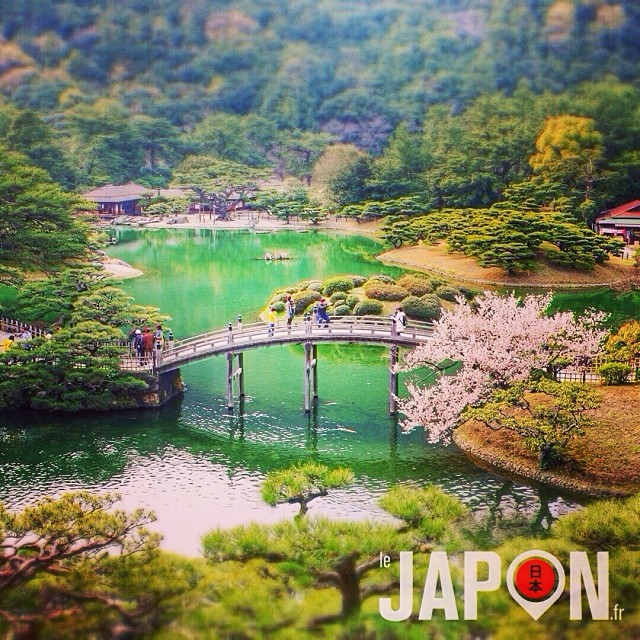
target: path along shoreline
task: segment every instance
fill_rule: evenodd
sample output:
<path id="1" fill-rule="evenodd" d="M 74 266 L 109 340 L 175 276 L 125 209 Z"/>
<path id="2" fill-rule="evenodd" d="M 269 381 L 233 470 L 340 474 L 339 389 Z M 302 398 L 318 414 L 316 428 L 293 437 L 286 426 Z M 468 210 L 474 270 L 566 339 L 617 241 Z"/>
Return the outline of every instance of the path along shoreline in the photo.
<path id="1" fill-rule="evenodd" d="M 138 228 L 153 229 L 197 229 L 228 230 L 254 230 L 259 233 L 264 232 L 293 230 L 298 231 L 338 231 L 370 236 L 375 236 L 377 229 L 377 222 L 371 222 L 357 223 L 356 221 L 331 219 L 315 225 L 307 222 L 299 222 L 293 221 L 286 223 L 279 220 L 269 219 L 262 217 L 257 220 L 255 225 L 251 225 L 247 219 L 241 219 L 225 221 L 214 221 L 207 218 L 203 218 L 198 214 L 185 214 L 186 222 L 175 224 L 168 224 L 164 222 L 151 223 Z M 121 279 L 137 277 L 144 273 L 121 260 L 106 257 L 102 262 L 105 269 L 115 277 Z"/>
<path id="2" fill-rule="evenodd" d="M 598 281 L 582 282 L 571 282 L 561 279 L 550 281 L 533 281 L 476 277 L 464 272 L 464 270 L 449 269 L 441 265 L 437 255 L 428 256 L 427 252 L 434 248 L 417 245 L 383 251 L 376 257 L 380 262 L 411 270 L 434 274 L 462 284 L 508 288 L 517 288 L 545 290 L 571 290 L 594 289 L 619 286 L 625 282 L 633 272 L 628 263 L 616 258 L 616 271 L 609 276 Z M 338 231 L 375 237 L 379 226 L 376 221 L 358 223 L 354 220 L 331 218 L 315 225 L 308 222 L 293 221 L 286 223 L 278 219 L 259 217 L 252 226 L 247 218 L 225 221 L 215 221 L 199 214 L 184 214 L 186 222 L 175 224 L 164 222 L 150 223 L 141 228 L 172 229 L 253 230 L 259 233 L 284 230 L 309 231 Z M 104 261 L 105 268 L 119 278 L 138 277 L 142 272 L 121 261 L 110 259 Z M 416 252 L 420 252 L 420 259 L 416 259 Z M 462 256 L 461 260 L 473 260 Z M 488 269 L 492 274 L 496 269 Z"/>

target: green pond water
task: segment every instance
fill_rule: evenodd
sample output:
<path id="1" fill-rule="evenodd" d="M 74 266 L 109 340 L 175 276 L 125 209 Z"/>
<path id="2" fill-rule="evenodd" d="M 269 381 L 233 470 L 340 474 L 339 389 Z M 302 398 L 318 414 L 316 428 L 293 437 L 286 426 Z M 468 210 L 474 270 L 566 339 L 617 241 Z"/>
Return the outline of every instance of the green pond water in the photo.
<path id="1" fill-rule="evenodd" d="M 319 404 L 310 417 L 303 412 L 303 348 L 298 345 L 251 350 L 244 355 L 246 398 L 242 414 L 229 415 L 225 406 L 225 358 L 215 358 L 191 364 L 181 370 L 188 392 L 161 409 L 75 416 L 47 416 L 24 413 L 0 417 L 0 498 L 14 508 L 71 488 L 121 492 L 125 509 L 143 506 L 154 509 L 159 517 L 155 527 L 164 534 L 164 548 L 191 555 L 198 554 L 200 537 L 211 526 L 228 526 L 253 520 L 272 522 L 297 512 L 291 504 L 272 508 L 260 501 L 259 486 L 266 472 L 306 459 L 353 467 L 357 479 L 353 486 L 311 503 L 311 512 L 338 518 L 389 518 L 375 503 L 390 483 L 408 479 L 441 485 L 474 509 L 495 518 L 517 512 L 530 514 L 542 528 L 559 515 L 578 506 L 581 500 L 550 489 L 507 478 L 475 466 L 454 446 L 429 445 L 419 431 L 404 435 L 387 410 L 388 354 L 385 348 L 360 345 L 319 345 Z M 282 231 L 271 235 L 238 231 L 118 229 L 119 243 L 108 252 L 143 270 L 145 274 L 122 285 L 138 302 L 155 305 L 174 318 L 169 324 L 178 339 L 226 325 L 241 313 L 244 322 L 252 322 L 273 290 L 306 279 L 344 273 L 398 275 L 399 269 L 383 266 L 373 258 L 380 246 L 372 239 L 347 234 Z M 558 306 L 580 308 L 580 295 L 599 307 L 608 294 L 589 292 L 558 299 Z M 256 259 L 268 251 L 289 251 L 292 260 L 269 263 Z M 632 312 L 637 308 L 637 300 L 631 299 Z"/>

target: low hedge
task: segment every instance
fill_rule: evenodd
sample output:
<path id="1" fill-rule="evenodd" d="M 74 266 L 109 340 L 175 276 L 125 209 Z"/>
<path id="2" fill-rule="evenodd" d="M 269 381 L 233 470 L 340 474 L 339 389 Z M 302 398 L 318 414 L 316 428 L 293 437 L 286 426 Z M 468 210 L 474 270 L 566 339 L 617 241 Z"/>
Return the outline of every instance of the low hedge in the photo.
<path id="1" fill-rule="evenodd" d="M 333 293 L 330 298 L 331 303 L 334 303 L 338 301 L 342 301 L 346 300 L 347 296 L 346 292 L 340 291 L 336 291 L 338 292 Z"/>
<path id="2" fill-rule="evenodd" d="M 357 305 L 360 300 L 359 296 L 351 295 L 346 297 L 345 304 L 351 309 L 352 309 Z"/>
<path id="3" fill-rule="evenodd" d="M 417 274 L 407 274 L 398 279 L 397 284 L 398 285 L 409 291 L 410 294 L 418 297 L 434 292 L 434 287 L 430 279 Z"/>
<path id="4" fill-rule="evenodd" d="M 605 385 L 621 385 L 626 383 L 628 377 L 631 372 L 631 367 L 629 364 L 620 362 L 608 362 L 601 365 L 597 368 L 597 372 L 602 378 Z"/>
<path id="5" fill-rule="evenodd" d="M 306 285 L 306 290 L 311 290 L 315 291 L 320 292 L 323 290 L 323 283 L 320 281 L 311 281 Z"/>
<path id="6" fill-rule="evenodd" d="M 359 316 L 368 315 L 379 315 L 382 313 L 383 307 L 382 303 L 375 300 L 370 300 L 366 299 L 359 302 L 355 307 L 352 314 Z"/>
<path id="7" fill-rule="evenodd" d="M 304 313 L 310 305 L 320 300 L 322 296 L 320 293 L 314 290 L 307 290 L 292 294 L 292 300 L 295 305 L 295 314 L 300 315 Z"/>
<path id="8" fill-rule="evenodd" d="M 339 305 L 335 307 L 334 311 L 334 315 L 339 316 L 346 316 L 350 314 L 350 308 L 346 305 Z"/>
<path id="9" fill-rule="evenodd" d="M 442 307 L 440 299 L 435 294 L 427 294 L 421 297 L 411 296 L 404 299 L 402 303 L 402 307 L 409 318 L 426 321 L 435 320 L 439 318 L 441 314 Z"/>
<path id="10" fill-rule="evenodd" d="M 436 288 L 435 292 L 437 296 L 443 299 L 448 301 L 455 302 L 457 297 L 459 297 L 463 295 L 459 288 L 445 285 L 441 285 Z"/>
<path id="11" fill-rule="evenodd" d="M 335 292 L 340 291 L 344 292 L 349 291 L 354 288 L 353 280 L 351 278 L 335 277 L 324 281 L 322 290 L 325 296 L 332 296 Z"/>
<path id="12" fill-rule="evenodd" d="M 409 295 L 409 291 L 403 287 L 393 284 L 384 283 L 378 280 L 369 280 L 364 286 L 364 290 L 368 298 L 386 301 L 398 301 L 402 300 Z"/>
<path id="13" fill-rule="evenodd" d="M 384 274 L 377 274 L 375 275 L 369 276 L 368 280 L 378 280 L 384 283 L 389 284 L 394 284 L 396 283 L 395 279 L 391 277 Z"/>

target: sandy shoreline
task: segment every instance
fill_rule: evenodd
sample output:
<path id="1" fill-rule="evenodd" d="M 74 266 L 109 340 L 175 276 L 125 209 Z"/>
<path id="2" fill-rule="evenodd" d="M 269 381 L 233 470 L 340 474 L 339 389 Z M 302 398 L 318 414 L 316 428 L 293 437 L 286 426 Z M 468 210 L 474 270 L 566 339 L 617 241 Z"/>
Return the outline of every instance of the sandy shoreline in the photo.
<path id="1" fill-rule="evenodd" d="M 260 215 L 252 227 L 247 216 L 227 221 L 216 221 L 209 218 L 208 214 L 201 218 L 200 214 L 185 214 L 186 222 L 175 224 L 164 222 L 149 223 L 139 228 L 193 229 L 199 229 L 203 228 L 221 230 L 247 230 L 253 228 L 257 231 L 296 230 L 330 230 L 349 231 L 371 236 L 377 232 L 377 225 L 376 221 L 359 223 L 354 220 L 350 220 L 331 218 L 316 225 L 307 222 L 293 221 L 287 223 L 264 214 Z"/>
<path id="2" fill-rule="evenodd" d="M 553 268 L 542 264 L 537 271 L 510 277 L 499 267 L 482 268 L 473 259 L 461 254 L 449 254 L 444 246 L 426 246 L 422 244 L 389 249 L 381 245 L 381 253 L 376 257 L 383 263 L 398 266 L 405 269 L 430 273 L 453 281 L 475 286 L 508 286 L 545 289 L 588 289 L 615 286 L 628 280 L 634 273 L 631 262 L 613 257 L 606 265 L 597 265 L 592 271 L 580 272 L 571 269 Z M 206 215 L 185 214 L 186 222 L 175 224 L 156 222 L 133 228 L 166 229 L 253 230 L 258 233 L 276 232 L 282 230 L 311 231 L 337 231 L 375 237 L 379 224 L 375 221 L 359 223 L 355 220 L 331 218 L 316 225 L 305 222 L 292 221 L 287 223 L 262 213 L 252 226 L 247 215 L 228 221 L 216 221 Z M 117 278 L 127 278 L 139 276 L 142 272 L 121 261 L 110 259 L 103 264 Z"/>

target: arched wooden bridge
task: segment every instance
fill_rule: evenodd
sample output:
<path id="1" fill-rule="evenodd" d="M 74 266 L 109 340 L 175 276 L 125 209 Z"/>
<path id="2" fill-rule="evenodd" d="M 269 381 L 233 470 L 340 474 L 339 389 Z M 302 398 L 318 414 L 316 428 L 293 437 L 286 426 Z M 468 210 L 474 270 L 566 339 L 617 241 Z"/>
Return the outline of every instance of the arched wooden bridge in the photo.
<path id="1" fill-rule="evenodd" d="M 355 342 L 390 346 L 390 411 L 394 414 L 396 409 L 395 400 L 398 390 L 398 376 L 395 369 L 398 359 L 398 347 L 414 347 L 430 339 L 432 331 L 431 323 L 413 321 L 398 334 L 393 323 L 389 318 L 344 316 L 331 318 L 329 325 L 316 326 L 308 319 L 295 319 L 290 328 L 284 323 L 280 323 L 271 331 L 266 323 L 238 324 L 178 341 L 171 346 L 155 353 L 151 367 L 158 375 L 170 372 L 189 363 L 213 356 L 226 354 L 227 358 L 227 407 L 233 409 L 233 383 L 237 378 L 240 396 L 244 396 L 244 377 L 243 354 L 246 350 L 267 346 L 300 343 L 305 344 L 305 361 L 304 378 L 305 388 L 304 401 L 305 411 L 310 411 L 313 398 L 317 398 L 317 344 L 321 342 L 336 343 L 350 343 Z M 124 368 L 138 369 L 135 357 L 123 359 Z M 237 357 L 238 363 L 236 368 L 233 363 Z"/>

